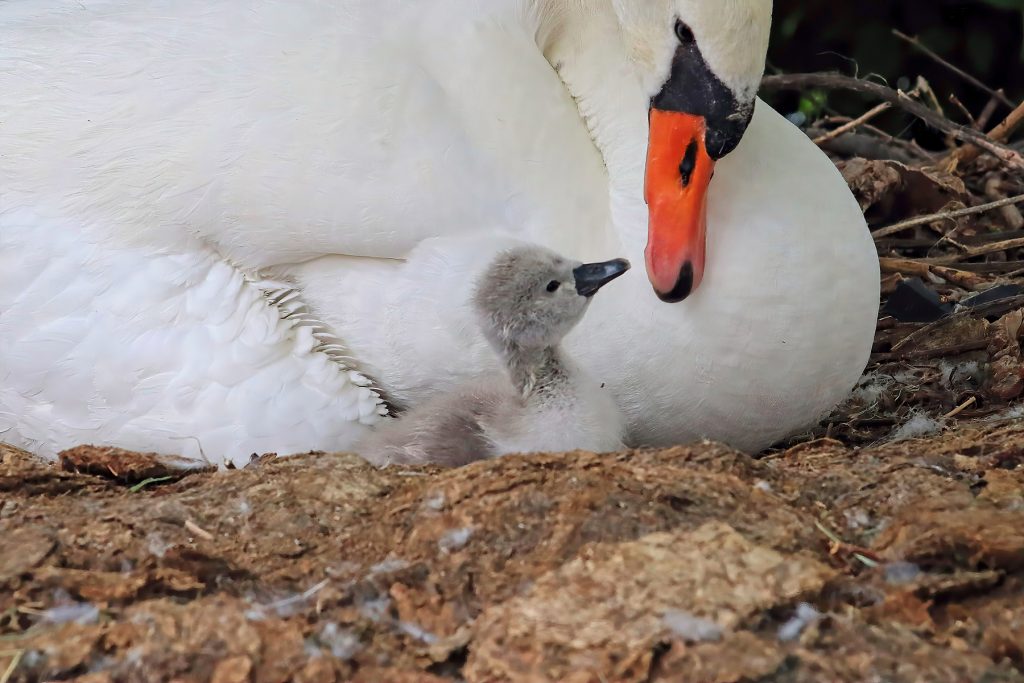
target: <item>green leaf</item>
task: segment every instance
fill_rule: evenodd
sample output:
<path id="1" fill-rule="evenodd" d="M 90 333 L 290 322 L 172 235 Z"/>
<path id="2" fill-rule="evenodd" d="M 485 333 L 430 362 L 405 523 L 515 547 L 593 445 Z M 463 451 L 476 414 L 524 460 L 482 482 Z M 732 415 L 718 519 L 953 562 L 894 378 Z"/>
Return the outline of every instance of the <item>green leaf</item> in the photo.
<path id="1" fill-rule="evenodd" d="M 153 477 L 145 479 L 132 486 L 127 490 L 131 493 L 136 493 L 140 491 L 148 485 L 170 480 L 177 478 L 171 474 L 169 476 Z"/>

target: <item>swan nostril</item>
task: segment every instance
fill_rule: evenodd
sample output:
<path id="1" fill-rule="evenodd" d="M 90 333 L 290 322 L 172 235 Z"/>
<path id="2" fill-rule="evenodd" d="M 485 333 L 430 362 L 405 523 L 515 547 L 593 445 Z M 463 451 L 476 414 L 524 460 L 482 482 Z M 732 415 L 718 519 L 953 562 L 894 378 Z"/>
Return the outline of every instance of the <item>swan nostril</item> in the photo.
<path id="1" fill-rule="evenodd" d="M 688 146 L 679 167 L 681 183 L 684 188 L 688 187 L 694 171 L 696 167 L 697 153 L 698 149 L 696 140 L 692 140 Z"/>
<path id="2" fill-rule="evenodd" d="M 693 44 L 695 41 L 695 37 L 691 28 L 679 19 L 677 19 L 674 26 L 674 32 L 680 44 L 685 46 Z"/>

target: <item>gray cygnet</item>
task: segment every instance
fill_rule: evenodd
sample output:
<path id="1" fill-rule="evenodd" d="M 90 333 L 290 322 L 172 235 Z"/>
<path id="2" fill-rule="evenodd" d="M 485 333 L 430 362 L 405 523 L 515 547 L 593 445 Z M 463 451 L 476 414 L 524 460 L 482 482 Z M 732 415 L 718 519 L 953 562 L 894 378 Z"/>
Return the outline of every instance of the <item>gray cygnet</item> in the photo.
<path id="1" fill-rule="evenodd" d="M 484 336 L 501 357 L 507 374 L 488 376 L 459 386 L 455 391 L 435 397 L 376 429 L 356 450 L 367 460 L 381 466 L 392 464 L 435 464 L 455 467 L 477 460 L 517 452 L 585 450 L 607 452 L 621 449 L 624 420 L 609 391 L 591 379 L 564 356 L 559 346 L 563 338 L 582 318 L 596 291 L 631 268 L 625 258 L 587 264 L 571 261 L 545 248 L 530 246 L 503 251 L 483 273 L 475 289 L 472 304 Z"/>

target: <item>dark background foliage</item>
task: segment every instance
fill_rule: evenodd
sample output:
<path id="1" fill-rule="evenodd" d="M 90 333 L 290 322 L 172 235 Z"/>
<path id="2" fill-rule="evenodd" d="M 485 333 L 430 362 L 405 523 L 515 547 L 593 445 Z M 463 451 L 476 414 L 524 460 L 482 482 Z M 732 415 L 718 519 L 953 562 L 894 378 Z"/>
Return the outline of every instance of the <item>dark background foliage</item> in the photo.
<path id="1" fill-rule="evenodd" d="M 1024 0 L 862 0 L 858 2 L 839 0 L 775 0 L 775 13 L 768 73 L 834 70 L 863 77 L 876 74 L 893 87 L 911 88 L 919 74 L 927 79 L 950 118 L 963 119 L 948 103 L 952 92 L 976 115 L 984 107 L 990 96 L 968 84 L 893 35 L 893 28 L 920 39 L 922 43 L 993 88 L 1004 88 L 1011 101 L 1024 100 Z M 849 114 L 862 112 L 867 103 L 855 97 L 833 93 L 828 96 L 829 108 Z M 788 93 L 771 96 L 772 103 L 783 112 L 808 106 L 807 95 Z"/>

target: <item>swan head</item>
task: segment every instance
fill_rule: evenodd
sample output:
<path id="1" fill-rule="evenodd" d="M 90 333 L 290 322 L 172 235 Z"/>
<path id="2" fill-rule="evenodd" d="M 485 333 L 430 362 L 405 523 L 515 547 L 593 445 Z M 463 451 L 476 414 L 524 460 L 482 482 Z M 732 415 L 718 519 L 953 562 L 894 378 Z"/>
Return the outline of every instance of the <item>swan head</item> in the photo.
<path id="1" fill-rule="evenodd" d="M 772 0 L 613 0 L 628 57 L 635 66 L 650 101 L 648 147 L 644 194 L 649 208 L 648 244 L 645 253 L 648 276 L 658 296 L 668 302 L 682 301 L 700 285 L 704 272 L 706 241 L 706 198 L 716 162 L 737 147 L 752 117 L 759 84 L 764 70 L 772 12 Z"/>

